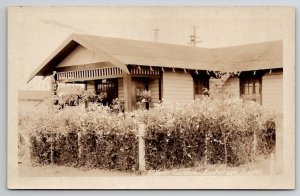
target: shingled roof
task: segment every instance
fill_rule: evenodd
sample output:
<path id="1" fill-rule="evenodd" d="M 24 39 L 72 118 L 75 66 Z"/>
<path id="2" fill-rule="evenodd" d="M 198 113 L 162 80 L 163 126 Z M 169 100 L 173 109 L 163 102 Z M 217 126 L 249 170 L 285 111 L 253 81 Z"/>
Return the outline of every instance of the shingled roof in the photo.
<path id="1" fill-rule="evenodd" d="M 276 68 L 282 68 L 282 58 L 283 54 L 282 47 L 282 40 L 249 44 L 229 47 L 217 48 L 203 48 L 188 46 L 161 43 L 141 41 L 117 38 L 113 38 L 79 34 L 73 34 L 63 42 L 31 75 L 29 81 L 36 75 L 46 76 L 50 74 L 56 66 L 74 50 L 77 46 L 81 45 L 92 52 L 105 62 L 109 62 L 123 70 L 124 72 L 129 73 L 126 65 L 138 65 L 177 68 L 199 70 L 222 71 L 241 71 L 265 69 Z"/>

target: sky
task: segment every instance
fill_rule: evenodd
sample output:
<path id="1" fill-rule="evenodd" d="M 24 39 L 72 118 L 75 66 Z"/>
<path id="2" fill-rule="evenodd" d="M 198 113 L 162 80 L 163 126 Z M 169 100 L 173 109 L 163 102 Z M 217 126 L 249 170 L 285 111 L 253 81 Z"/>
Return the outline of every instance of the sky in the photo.
<path id="1" fill-rule="evenodd" d="M 284 40 L 285 36 L 285 11 L 279 7 L 254 7 L 251 8 L 233 7 L 147 7 L 47 7 L 18 7 L 14 8 L 10 8 L 8 18 L 8 64 L 14 68 L 12 71 L 17 72 L 18 89 L 37 90 L 49 90 L 49 79 L 42 80 L 41 77 L 35 77 L 28 85 L 26 82 L 31 74 L 70 34 L 75 33 L 89 34 L 103 36 L 150 41 L 154 41 L 154 33 L 153 29 L 159 28 L 158 41 L 164 43 L 168 43 L 184 45 L 188 45 L 189 37 L 193 32 L 193 26 L 197 26 L 197 35 L 201 43 L 197 44 L 197 47 L 223 47 L 258 42 L 277 40 Z"/>

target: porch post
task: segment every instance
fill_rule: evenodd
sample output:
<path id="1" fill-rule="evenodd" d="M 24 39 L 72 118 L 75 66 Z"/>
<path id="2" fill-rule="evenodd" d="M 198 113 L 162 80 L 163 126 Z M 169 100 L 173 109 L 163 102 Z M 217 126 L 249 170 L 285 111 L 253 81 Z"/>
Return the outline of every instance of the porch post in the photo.
<path id="1" fill-rule="evenodd" d="M 58 86 L 57 75 L 56 71 L 53 71 L 53 74 L 51 76 L 51 88 L 53 99 L 54 97 L 53 103 L 54 105 L 58 105 L 58 101 L 57 92 Z"/>
<path id="2" fill-rule="evenodd" d="M 124 94 L 125 110 L 126 111 L 131 111 L 132 109 L 132 104 L 131 87 L 132 79 L 130 75 L 125 73 L 123 75 L 123 80 Z"/>

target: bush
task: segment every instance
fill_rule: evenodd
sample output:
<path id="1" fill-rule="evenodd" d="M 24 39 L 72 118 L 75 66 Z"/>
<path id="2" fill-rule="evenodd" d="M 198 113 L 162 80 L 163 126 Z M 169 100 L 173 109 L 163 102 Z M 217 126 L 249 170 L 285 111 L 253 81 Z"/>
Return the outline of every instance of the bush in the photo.
<path id="1" fill-rule="evenodd" d="M 147 125 L 147 131 L 145 136 L 146 150 L 146 165 L 148 169 L 159 169 L 183 167 L 190 167 L 194 165 L 198 162 L 205 162 L 211 164 L 226 164 L 229 166 L 236 166 L 254 161 L 256 160 L 258 154 L 268 155 L 274 151 L 275 141 L 271 138 L 275 137 L 275 130 L 272 126 L 272 120 L 267 122 L 267 119 L 273 119 L 260 106 L 254 102 L 243 102 L 243 100 L 231 98 L 227 99 L 205 97 L 201 100 L 197 100 L 190 104 L 186 104 L 180 108 L 174 108 L 174 105 L 163 104 L 149 111 L 145 111 L 139 116 L 139 120 Z"/>
<path id="2" fill-rule="evenodd" d="M 163 121 L 158 122 L 154 120 L 150 127 L 148 126 L 145 138 L 146 163 L 147 169 L 158 169 L 186 167 L 190 167 L 194 166 L 195 161 L 200 159 L 203 157 L 205 148 L 204 143 L 205 138 L 203 132 L 191 120 L 191 125 L 184 126 L 183 122 L 179 121 L 167 121 L 165 128 L 162 123 Z M 158 119 L 164 119 L 162 118 L 158 117 Z M 156 122 L 158 124 L 153 124 Z"/>
<path id="3" fill-rule="evenodd" d="M 33 163 L 41 165 L 48 164 L 66 165 L 80 167 L 97 168 L 126 171 L 138 171 L 138 146 L 137 125 L 143 123 L 147 126 L 144 137 L 145 143 L 145 149 L 146 169 L 160 170 L 173 168 L 190 167 L 200 163 L 213 164 L 225 164 L 229 166 L 237 166 L 255 161 L 259 155 L 268 156 L 275 150 L 275 124 L 273 118 L 266 113 L 259 105 L 253 102 L 243 102 L 243 100 L 231 98 L 225 99 L 209 97 L 205 97 L 201 100 L 198 100 L 180 107 L 165 103 L 161 104 L 150 110 L 141 110 L 128 113 L 118 112 L 113 108 L 96 105 L 92 105 L 88 108 L 76 107 L 67 107 L 62 110 L 54 111 L 50 114 L 38 115 L 31 119 L 25 118 L 30 122 L 26 128 L 23 120 L 20 120 L 20 127 L 30 133 L 31 155 Z"/>
<path id="4" fill-rule="evenodd" d="M 47 116 L 36 116 L 35 123 L 30 133 L 31 153 L 33 164 L 37 165 L 54 164 L 58 165 L 81 166 L 92 168 L 98 168 L 127 171 L 134 171 L 138 169 L 138 139 L 135 132 L 135 123 L 133 118 L 127 118 L 121 113 L 117 114 L 108 107 L 100 106 L 94 106 L 87 109 L 79 108 L 67 108 L 52 113 Z M 40 122 L 44 122 L 44 126 L 40 126 Z"/>
<path id="5" fill-rule="evenodd" d="M 53 162 L 58 165 L 64 165 L 75 166 L 78 160 L 78 152 L 79 148 L 78 143 L 78 137 L 77 133 L 73 131 L 74 132 L 69 132 L 65 134 L 58 133 L 54 139 L 54 143 L 53 144 L 54 148 L 53 157 Z"/>
<path id="6" fill-rule="evenodd" d="M 34 136 L 32 136 L 30 137 L 31 149 L 31 159 L 33 164 L 36 165 L 46 165 L 51 163 L 51 134 L 42 134 L 38 133 Z"/>

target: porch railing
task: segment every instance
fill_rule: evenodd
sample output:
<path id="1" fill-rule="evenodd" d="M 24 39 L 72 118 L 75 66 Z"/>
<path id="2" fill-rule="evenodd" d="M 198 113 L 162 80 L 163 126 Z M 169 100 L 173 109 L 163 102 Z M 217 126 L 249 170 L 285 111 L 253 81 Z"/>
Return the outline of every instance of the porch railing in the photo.
<path id="1" fill-rule="evenodd" d="M 81 79 L 83 80 L 89 78 L 95 78 L 107 76 L 119 76 L 123 73 L 121 69 L 117 67 L 112 67 L 108 68 L 99 68 L 87 70 L 65 71 L 67 72 L 57 72 L 57 80 L 59 81 L 68 80 Z"/>

